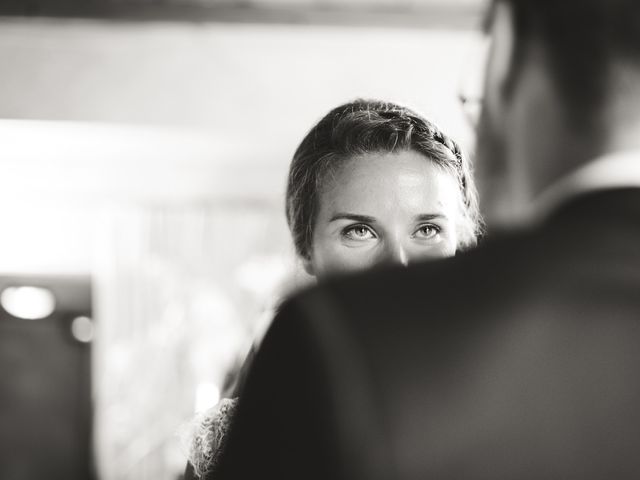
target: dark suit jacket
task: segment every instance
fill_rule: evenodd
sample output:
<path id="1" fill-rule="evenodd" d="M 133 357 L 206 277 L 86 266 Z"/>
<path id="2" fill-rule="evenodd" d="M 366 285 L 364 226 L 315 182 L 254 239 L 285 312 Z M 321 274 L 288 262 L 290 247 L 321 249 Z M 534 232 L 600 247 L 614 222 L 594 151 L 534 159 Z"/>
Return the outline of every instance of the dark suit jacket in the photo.
<path id="1" fill-rule="evenodd" d="M 268 332 L 248 377 L 217 478 L 340 479 L 640 479 L 640 189 L 622 189 L 584 195 L 565 204 L 542 225 L 531 231 L 488 242 L 483 247 L 454 259 L 336 279 L 300 295 L 286 304 Z"/>

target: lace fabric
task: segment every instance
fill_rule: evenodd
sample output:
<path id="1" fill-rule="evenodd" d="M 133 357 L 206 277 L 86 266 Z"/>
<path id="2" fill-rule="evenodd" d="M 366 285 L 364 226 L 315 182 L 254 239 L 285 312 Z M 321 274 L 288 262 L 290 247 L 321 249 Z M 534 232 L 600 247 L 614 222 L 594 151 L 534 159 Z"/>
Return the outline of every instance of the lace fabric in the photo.
<path id="1" fill-rule="evenodd" d="M 237 403 L 237 398 L 223 399 L 213 407 L 194 418 L 188 442 L 188 459 L 196 476 L 202 478 L 208 473 L 214 470 L 219 460 L 221 451 L 224 447 L 228 432 L 230 428 L 233 416 Z"/>

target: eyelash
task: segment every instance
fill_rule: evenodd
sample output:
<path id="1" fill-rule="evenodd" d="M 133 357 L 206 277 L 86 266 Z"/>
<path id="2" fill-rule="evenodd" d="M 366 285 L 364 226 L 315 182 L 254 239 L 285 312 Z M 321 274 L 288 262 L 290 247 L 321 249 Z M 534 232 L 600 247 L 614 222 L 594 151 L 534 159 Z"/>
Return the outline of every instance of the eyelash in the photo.
<path id="1" fill-rule="evenodd" d="M 442 232 L 442 228 L 437 225 L 429 223 L 428 224 L 424 224 L 419 226 L 414 234 L 415 235 L 422 230 L 426 228 L 430 228 L 434 230 L 435 230 L 435 235 L 439 234 Z"/>
<path id="2" fill-rule="evenodd" d="M 365 224 L 357 224 L 355 225 L 351 225 L 347 227 L 344 228 L 341 233 L 342 236 L 349 239 L 353 239 L 355 238 L 349 235 L 354 231 L 358 229 L 365 229 L 369 231 L 375 239 L 377 236 L 373 229 L 369 226 Z"/>
<path id="3" fill-rule="evenodd" d="M 342 236 L 349 239 L 356 239 L 350 234 L 358 229 L 365 229 L 369 231 L 373 237 L 373 238 L 377 238 L 377 235 L 373 229 L 369 226 L 365 224 L 358 224 L 354 225 L 351 225 L 343 229 L 341 233 Z M 426 235 L 430 237 L 440 234 L 442 232 L 442 228 L 435 224 L 428 223 L 419 226 L 414 233 L 414 237 L 424 229 L 428 228 L 434 230 L 433 235 Z"/>

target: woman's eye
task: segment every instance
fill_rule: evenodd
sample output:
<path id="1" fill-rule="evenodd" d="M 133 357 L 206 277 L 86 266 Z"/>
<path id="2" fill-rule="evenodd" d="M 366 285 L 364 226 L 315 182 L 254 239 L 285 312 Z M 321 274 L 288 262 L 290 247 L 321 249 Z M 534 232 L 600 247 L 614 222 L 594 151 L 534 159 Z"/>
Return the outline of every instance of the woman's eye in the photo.
<path id="1" fill-rule="evenodd" d="M 375 233 L 371 229 L 371 228 L 365 225 L 356 225 L 348 227 L 343 230 L 342 235 L 348 239 L 355 240 L 367 240 L 376 238 Z"/>
<path id="2" fill-rule="evenodd" d="M 431 239 L 437 236 L 441 232 L 441 228 L 435 225 L 431 224 L 426 224 L 419 227 L 415 234 L 416 237 L 424 239 Z"/>

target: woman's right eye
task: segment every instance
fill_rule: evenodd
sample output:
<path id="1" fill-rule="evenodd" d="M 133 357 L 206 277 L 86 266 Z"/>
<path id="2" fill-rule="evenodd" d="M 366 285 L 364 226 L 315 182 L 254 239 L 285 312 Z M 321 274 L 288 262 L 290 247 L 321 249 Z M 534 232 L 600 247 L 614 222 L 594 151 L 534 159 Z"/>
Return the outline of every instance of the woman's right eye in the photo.
<path id="1" fill-rule="evenodd" d="M 374 231 L 367 225 L 353 225 L 346 228 L 342 230 L 342 236 L 350 240 L 354 240 L 359 241 L 368 240 L 376 238 Z"/>

